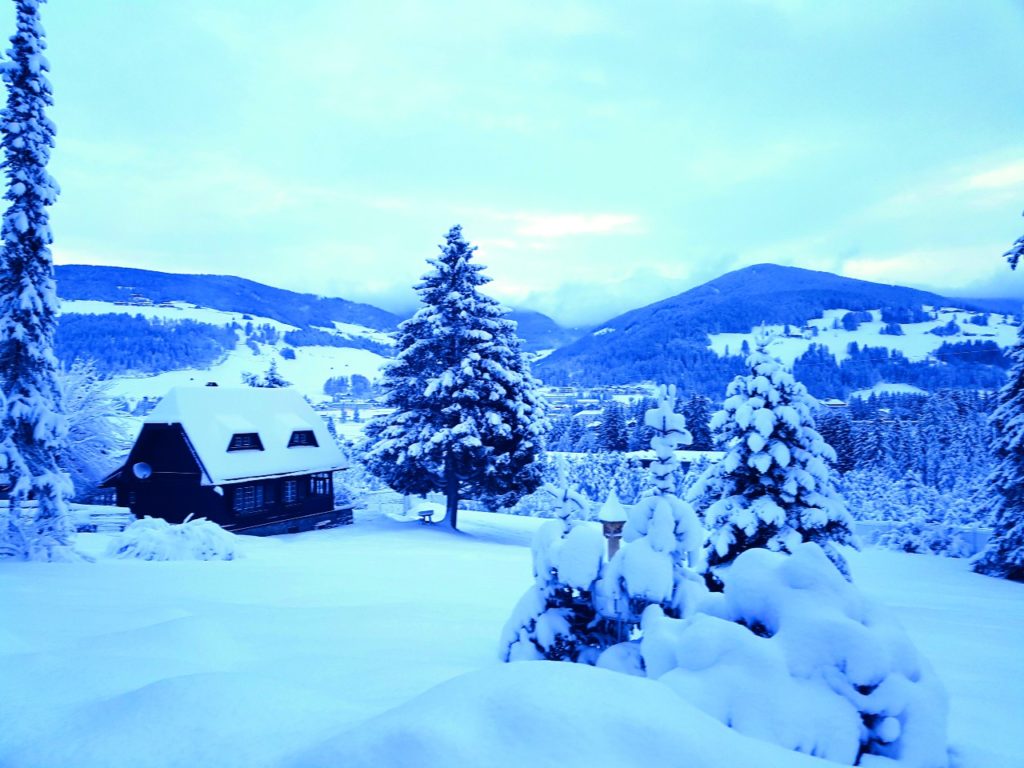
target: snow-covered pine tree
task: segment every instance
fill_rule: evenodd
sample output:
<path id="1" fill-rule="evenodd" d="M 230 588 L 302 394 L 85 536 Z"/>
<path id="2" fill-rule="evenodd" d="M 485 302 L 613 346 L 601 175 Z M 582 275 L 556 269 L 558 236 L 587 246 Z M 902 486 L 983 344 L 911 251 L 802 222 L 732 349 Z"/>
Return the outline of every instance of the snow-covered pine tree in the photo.
<path id="1" fill-rule="evenodd" d="M 56 200 L 59 188 L 46 169 L 56 129 L 44 112 L 52 103 L 43 29 L 38 16 L 40 0 L 16 0 L 17 29 L 1 69 L 8 97 L 1 116 L 7 208 L 2 225 L 3 249 L 0 258 L 0 472 L 10 479 L 9 505 L 0 520 L 0 556 L 59 560 L 67 555 L 72 530 L 66 501 L 73 491 L 69 477 L 59 469 L 56 458 L 67 436 L 67 422 L 62 410 L 56 376 L 57 363 L 52 352 L 58 305 L 49 246 L 52 240 L 46 208 Z M 30 497 L 37 501 L 31 515 L 25 503 Z"/>
<path id="2" fill-rule="evenodd" d="M 1024 257 L 1024 234 L 1019 238 L 1018 238 L 1008 251 L 1003 255 L 1007 259 L 1012 269 L 1016 269 L 1017 266 L 1021 258 Z"/>
<path id="3" fill-rule="evenodd" d="M 690 446 L 692 450 L 707 451 L 714 450 L 713 438 L 709 426 L 713 410 L 711 400 L 703 395 L 695 394 L 688 399 L 681 409 L 693 439 Z"/>
<path id="4" fill-rule="evenodd" d="M 472 261 L 476 248 L 464 240 L 460 225 L 450 229 L 439 257 L 428 261 L 433 267 L 416 287 L 423 306 L 399 328 L 396 359 L 384 371 L 382 384 L 388 405 L 396 410 L 371 421 L 366 428 L 365 461 L 369 470 L 394 489 L 406 494 L 445 493 L 447 500 L 447 520 L 456 528 L 459 499 L 468 495 L 496 505 L 508 506 L 540 486 L 543 432 L 546 424 L 537 386 L 521 353 L 515 323 L 504 318 L 505 310 L 478 289 L 491 280 L 482 274 L 484 267 Z"/>
<path id="5" fill-rule="evenodd" d="M 269 367 L 262 377 L 252 373 L 244 372 L 241 374 L 242 382 L 247 386 L 258 388 L 279 388 L 291 386 L 291 382 L 287 381 L 280 373 L 277 367 L 276 360 L 272 360 Z"/>
<path id="6" fill-rule="evenodd" d="M 675 412 L 676 388 L 672 385 L 659 387 L 655 404 L 645 415 L 645 423 L 652 433 L 650 444 L 657 457 L 649 467 L 652 489 L 627 510 L 627 519 L 623 532 L 623 540 L 629 543 L 613 557 L 597 589 L 599 610 L 608 617 L 637 626 L 644 608 L 652 604 L 661 605 L 667 615 L 679 617 L 686 603 L 687 584 L 696 578 L 694 570 L 704 542 L 705 532 L 691 506 L 674 494 L 676 473 L 680 465 L 674 450 L 692 441 L 683 415 Z"/>
<path id="7" fill-rule="evenodd" d="M 836 544 L 853 544 L 852 523 L 842 496 L 835 489 L 829 464 L 835 461 L 835 453 L 816 430 L 813 414 L 815 402 L 804 387 L 765 350 L 771 338 L 763 334 L 757 339 L 757 348 L 747 359 L 749 374 L 737 376 L 728 387 L 722 409 L 712 418 L 712 427 L 726 456 L 710 467 L 694 489 L 694 496 L 712 499 L 704 520 L 711 532 L 707 564 L 711 569 L 731 563 L 739 553 L 752 548 L 791 551 L 799 542 L 817 542 L 840 571 L 848 575 L 845 562 Z"/>
<path id="8" fill-rule="evenodd" d="M 1024 322 L 1019 326 L 1017 341 L 1009 355 L 1012 362 L 1009 380 L 1000 391 L 998 405 L 991 418 L 994 434 L 992 446 L 997 464 L 989 482 L 995 492 L 994 533 L 986 549 L 974 566 L 976 572 L 1024 582 Z M 1014 270 L 1024 250 L 1024 236 L 1005 254 Z"/>
<path id="9" fill-rule="evenodd" d="M 618 452 L 627 451 L 628 437 L 625 413 L 622 405 L 614 400 L 608 400 L 605 405 L 602 416 L 600 428 L 600 435 L 598 441 L 600 449 L 604 451 Z"/>

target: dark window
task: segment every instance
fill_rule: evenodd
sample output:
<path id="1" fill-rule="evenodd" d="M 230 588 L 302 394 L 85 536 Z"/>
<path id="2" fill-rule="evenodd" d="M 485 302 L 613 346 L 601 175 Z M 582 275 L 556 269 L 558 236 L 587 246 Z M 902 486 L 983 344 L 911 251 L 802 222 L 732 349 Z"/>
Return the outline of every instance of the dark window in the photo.
<path id="1" fill-rule="evenodd" d="M 310 489 L 312 495 L 322 496 L 329 495 L 330 489 L 330 479 L 328 474 L 324 473 L 318 473 L 310 476 Z"/>
<path id="2" fill-rule="evenodd" d="M 257 450 L 262 451 L 264 449 L 258 433 L 235 433 L 232 437 L 227 450 L 230 451 Z"/>
<path id="3" fill-rule="evenodd" d="M 314 432 L 311 430 L 303 430 L 299 431 L 293 431 L 289 440 L 288 447 L 303 446 L 312 446 L 317 447 L 318 445 Z"/>
<path id="4" fill-rule="evenodd" d="M 285 480 L 283 485 L 282 500 L 287 504 L 292 504 L 298 502 L 298 484 L 297 480 L 291 479 L 289 480 Z"/>
<path id="5" fill-rule="evenodd" d="M 260 485 L 242 486 L 235 489 L 233 501 L 233 510 L 239 514 L 249 514 L 260 511 L 264 504 L 264 498 L 263 487 L 260 483 Z"/>

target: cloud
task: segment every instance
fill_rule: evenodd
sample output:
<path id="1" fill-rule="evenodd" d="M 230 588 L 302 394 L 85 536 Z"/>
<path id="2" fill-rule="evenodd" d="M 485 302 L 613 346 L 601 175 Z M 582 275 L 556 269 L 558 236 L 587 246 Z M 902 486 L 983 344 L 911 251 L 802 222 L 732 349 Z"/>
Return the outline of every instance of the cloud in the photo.
<path id="1" fill-rule="evenodd" d="M 938 292 L 949 292 L 950 288 L 990 282 L 1001 273 L 1007 272 L 1005 263 L 991 256 L 1004 250 L 996 242 L 985 245 L 956 248 L 937 248 L 919 249 L 847 259 L 842 265 L 840 272 L 845 276 L 877 282 L 894 284 L 926 286 Z M 1010 286 L 1013 281 L 1007 280 L 1007 287 L 1011 294 Z"/>
<path id="2" fill-rule="evenodd" d="M 516 233 L 522 237 L 553 238 L 581 235 L 633 234 L 639 231 L 638 217 L 630 214 L 533 214 L 519 213 L 510 216 L 518 222 Z"/>
<path id="3" fill-rule="evenodd" d="M 1000 189 L 1008 187 L 1024 187 L 1024 161 L 1009 163 L 996 168 L 972 175 L 965 180 L 964 186 L 968 189 Z"/>

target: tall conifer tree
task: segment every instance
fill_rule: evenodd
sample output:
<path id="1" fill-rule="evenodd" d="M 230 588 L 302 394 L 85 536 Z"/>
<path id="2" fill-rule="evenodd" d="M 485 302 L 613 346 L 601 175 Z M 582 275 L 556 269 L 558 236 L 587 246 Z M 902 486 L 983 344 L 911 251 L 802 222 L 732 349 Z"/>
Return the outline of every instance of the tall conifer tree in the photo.
<path id="1" fill-rule="evenodd" d="M 44 112 L 52 103 L 43 29 L 38 18 L 41 0 L 15 0 L 17 28 L 1 70 L 8 98 L 1 116 L 7 208 L 2 225 L 3 248 L 0 260 L 0 473 L 6 474 L 10 483 L 10 503 L 0 524 L 0 555 L 45 559 L 61 558 L 72 534 L 66 501 L 72 492 L 70 480 L 57 466 L 57 455 L 67 433 L 67 422 L 61 408 L 53 345 L 58 305 L 49 246 L 52 241 L 47 209 L 57 198 L 58 186 L 46 170 L 56 130 Z M 29 497 L 37 501 L 35 508 L 25 508 Z"/>
<path id="2" fill-rule="evenodd" d="M 1009 380 L 999 392 L 999 403 L 991 418 L 994 434 L 992 446 L 997 462 L 996 468 L 989 481 L 995 491 L 994 534 L 986 550 L 975 564 L 975 571 L 1024 582 L 1024 322 L 1018 329 L 1017 341 L 1010 354 L 1012 365 Z M 1005 255 L 1014 270 L 1024 252 L 1024 236 Z"/>
<path id="3" fill-rule="evenodd" d="M 439 257 L 429 261 L 433 268 L 417 285 L 423 307 L 399 327 L 397 359 L 385 370 L 382 383 L 388 405 L 396 410 L 367 424 L 365 466 L 393 489 L 410 494 L 445 493 L 449 525 L 457 527 L 458 499 L 470 496 L 494 505 L 508 506 L 540 486 L 542 443 L 545 424 L 537 386 L 522 356 L 515 323 L 504 318 L 505 310 L 478 289 L 490 281 L 481 265 L 472 262 L 476 248 L 464 239 L 459 225 L 449 231 Z"/>

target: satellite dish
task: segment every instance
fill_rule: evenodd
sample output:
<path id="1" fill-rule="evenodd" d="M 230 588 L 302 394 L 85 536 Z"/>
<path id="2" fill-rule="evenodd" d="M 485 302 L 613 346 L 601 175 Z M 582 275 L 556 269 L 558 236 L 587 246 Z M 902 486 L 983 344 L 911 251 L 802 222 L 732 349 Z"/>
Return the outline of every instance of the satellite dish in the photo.
<path id="1" fill-rule="evenodd" d="M 144 480 L 148 478 L 152 475 L 152 468 L 147 462 L 138 462 L 133 465 L 132 472 L 139 479 Z"/>

